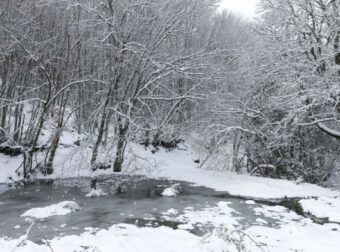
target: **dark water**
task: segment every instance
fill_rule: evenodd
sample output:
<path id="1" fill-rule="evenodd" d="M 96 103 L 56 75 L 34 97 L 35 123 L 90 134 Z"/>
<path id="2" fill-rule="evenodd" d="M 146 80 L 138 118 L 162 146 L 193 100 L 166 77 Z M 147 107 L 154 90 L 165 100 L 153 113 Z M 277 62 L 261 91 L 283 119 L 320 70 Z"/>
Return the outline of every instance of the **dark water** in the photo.
<path id="1" fill-rule="evenodd" d="M 226 201 L 231 203 L 230 207 L 240 212 L 234 216 L 243 218 L 241 222 L 243 227 L 253 225 L 258 217 L 265 218 L 254 214 L 253 208 L 259 205 L 246 205 L 244 200 L 232 198 L 222 198 L 214 190 L 203 187 L 196 187 L 184 182 L 148 179 L 141 177 L 131 177 L 115 176 L 98 178 L 97 186 L 106 192 L 107 196 L 100 198 L 89 198 L 84 196 L 90 191 L 91 178 L 84 178 L 56 180 L 51 184 L 37 183 L 18 189 L 10 189 L 5 185 L 0 185 L 0 236 L 16 238 L 24 234 L 30 224 L 20 215 L 29 209 L 37 207 L 43 207 L 63 201 L 70 200 L 77 202 L 81 208 L 81 211 L 62 216 L 56 216 L 36 221 L 40 229 L 34 226 L 29 235 L 29 239 L 37 242 L 45 238 L 50 239 L 57 236 L 83 233 L 86 227 L 106 228 L 118 223 L 134 223 L 138 219 L 138 225 L 165 225 L 175 228 L 178 223 L 169 223 L 160 220 L 161 213 L 173 208 L 180 212 L 187 207 L 192 207 L 197 210 L 216 205 L 219 201 Z M 179 182 L 182 188 L 181 193 L 176 197 L 162 197 L 161 194 L 165 188 Z M 195 234 L 200 234 L 201 230 L 193 230 Z M 156 219 L 153 221 L 144 220 L 151 217 Z M 273 220 L 268 221 L 274 225 Z"/>

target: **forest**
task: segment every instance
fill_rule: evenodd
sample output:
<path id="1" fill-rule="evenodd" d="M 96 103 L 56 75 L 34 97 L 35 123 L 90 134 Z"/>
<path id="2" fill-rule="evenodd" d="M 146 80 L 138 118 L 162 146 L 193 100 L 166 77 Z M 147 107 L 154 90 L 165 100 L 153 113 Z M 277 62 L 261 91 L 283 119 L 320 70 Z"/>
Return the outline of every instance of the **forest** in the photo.
<path id="1" fill-rule="evenodd" d="M 48 174 L 53 173 L 53 162 L 65 124 L 68 120 L 72 119 L 73 127 L 78 133 L 90 135 L 89 144 L 93 145 L 90 164 L 96 165 L 98 152 L 102 144 L 114 141 L 115 145 L 112 155 L 114 171 L 121 171 L 127 141 L 138 141 L 148 145 L 173 145 L 200 132 L 200 141 L 210 155 L 216 152 L 221 152 L 220 147 L 227 144 L 232 145 L 233 158 L 232 169 L 238 171 L 245 166 L 248 172 L 290 179 L 301 179 L 314 183 L 324 182 L 333 174 L 338 160 L 340 132 L 339 127 L 340 22 L 339 1 L 262 1 L 260 7 L 262 15 L 256 23 L 250 23 L 226 11 L 221 13 L 216 13 L 216 1 L 185 0 L 181 1 L 110 1 L 105 2 L 87 1 L 1 1 L 0 94 L 1 120 L 0 131 L 1 151 L 17 150 L 25 155 L 22 174 L 25 179 L 36 167 L 32 160 L 35 152 L 43 148 L 48 150 L 42 169 Z M 49 121 L 53 134 L 48 144 L 39 147 L 38 138 Z"/>
<path id="2" fill-rule="evenodd" d="M 170 162 L 160 177 L 193 183 L 247 198 L 300 198 L 297 208 L 292 202 L 281 201 L 280 206 L 294 211 L 308 219 L 313 214 L 313 221 L 336 225 L 335 229 L 339 230 L 340 218 L 333 220 L 325 206 L 340 207 L 340 193 L 323 187 L 340 187 L 340 38 L 340 0 L 258 0 L 256 19 L 251 20 L 219 8 L 220 1 L 209 0 L 0 0 L 0 196 L 1 183 L 23 188 L 39 180 L 74 179 L 78 183 L 84 177 L 91 177 L 92 191 L 98 198 L 109 193 L 96 190 L 101 176 L 131 176 L 131 171 L 144 176 L 162 168 L 162 162 Z M 260 242 L 255 242 L 255 249 L 239 245 L 233 250 L 200 250 L 196 248 L 190 251 L 265 251 Z M 163 196 L 170 196 L 190 189 L 176 183 L 163 192 Z M 308 207 L 321 199 L 326 215 L 319 215 Z M 64 249 L 46 241 L 47 247 L 37 251 L 56 251 Z M 123 192 L 125 178 L 119 177 L 115 190 Z M 227 242 L 235 244 L 234 236 L 221 227 L 217 232 L 228 233 Z M 265 188 L 253 194 L 251 186 L 254 182 Z M 71 251 L 108 251 L 91 245 L 88 249 Z M 18 251 L 30 251 L 19 238 Z M 0 231 L 0 250 L 12 247 L 2 240 Z M 214 182 L 203 181 L 213 174 L 219 174 Z M 251 234 L 244 235 L 242 230 L 236 238 L 243 241 Z M 164 251 L 159 248 L 145 246 L 146 251 Z M 266 181 L 277 181 L 279 187 L 269 186 Z M 77 206 L 67 204 L 66 208 L 78 211 Z M 314 251 L 305 246 L 295 251 Z M 126 248 L 117 247 L 118 251 L 131 251 Z M 241 185 L 233 185 L 228 176 Z M 327 248 L 320 243 L 316 249 Z M 339 245 L 334 245 L 335 251 L 340 251 Z M 340 235 L 338 231 L 334 232 L 337 240 Z M 0 220 L 2 214 L 0 197 Z"/>
<path id="3" fill-rule="evenodd" d="M 261 1 L 262 16 L 255 24 L 247 22 L 227 12 L 216 13 L 216 1 L 123 1 L 82 1 L 1 1 L 0 89 L 1 99 L 1 150 L 6 151 L 19 151 L 25 155 L 22 174 L 25 179 L 37 166 L 33 162 L 34 153 L 42 148 L 48 149 L 42 169 L 48 174 L 53 173 L 53 163 L 66 122 L 71 119 L 77 133 L 90 135 L 89 144 L 93 145 L 90 164 L 96 165 L 98 151 L 103 144 L 114 141 L 115 145 L 112 155 L 114 171 L 121 171 L 126 141 L 139 141 L 146 145 L 175 144 L 200 132 L 200 141 L 210 155 L 220 151 L 220 145 L 231 144 L 233 153 L 233 169 L 238 172 L 243 166 L 250 172 L 257 172 L 261 175 L 292 179 L 301 179 L 314 183 L 325 182 L 335 170 L 339 153 L 339 102 L 340 44 L 339 1 Z M 42 130 L 49 123 L 54 133 L 48 144 L 39 147 L 38 140 Z"/>

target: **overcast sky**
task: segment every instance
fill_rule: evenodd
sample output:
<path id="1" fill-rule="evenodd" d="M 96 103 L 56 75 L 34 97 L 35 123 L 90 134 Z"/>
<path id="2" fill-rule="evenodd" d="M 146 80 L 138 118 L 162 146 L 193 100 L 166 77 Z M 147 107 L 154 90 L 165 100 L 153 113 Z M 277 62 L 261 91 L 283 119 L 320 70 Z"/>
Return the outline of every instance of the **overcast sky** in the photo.
<path id="1" fill-rule="evenodd" d="M 226 8 L 230 10 L 235 13 L 239 14 L 247 18 L 251 19 L 254 17 L 256 9 L 256 3 L 259 1 L 257 0 L 221 0 L 221 8 Z"/>

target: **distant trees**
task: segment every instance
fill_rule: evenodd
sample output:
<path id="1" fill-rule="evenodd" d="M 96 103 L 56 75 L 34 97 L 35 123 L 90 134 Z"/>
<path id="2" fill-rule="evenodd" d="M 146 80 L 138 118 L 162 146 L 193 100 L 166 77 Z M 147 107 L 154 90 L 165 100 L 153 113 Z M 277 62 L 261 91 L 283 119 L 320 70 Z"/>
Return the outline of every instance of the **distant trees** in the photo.
<path id="1" fill-rule="evenodd" d="M 24 178 L 34 169 L 32 162 L 33 155 L 38 149 L 48 148 L 44 169 L 46 173 L 52 173 L 52 165 L 62 129 L 65 111 L 72 88 L 84 82 L 78 74 L 78 69 L 73 60 L 74 55 L 76 55 L 75 41 L 79 39 L 73 36 L 71 21 L 72 13 L 67 12 L 67 5 L 45 1 L 24 1 L 20 2 L 4 1 L 1 15 L 0 36 L 2 42 L 0 52 L 1 57 L 0 64 L 1 74 L 0 72 L 1 87 L 3 94 L 0 101 L 2 110 L 1 117 L 2 143 L 11 146 L 21 146 L 25 159 L 23 166 Z M 53 137 L 50 146 L 39 146 L 39 138 L 47 120 L 57 114 L 57 118 Z"/>
<path id="2" fill-rule="evenodd" d="M 156 1 L 109 0 L 102 2 L 68 0 L 61 2 L 35 0 L 18 2 L 10 1 L 3 1 L 0 30 L 1 44 L 0 50 L 1 110 L 1 145 L 20 146 L 25 155 L 24 170 L 24 178 L 33 169 L 32 158 L 36 150 L 43 148 L 47 150 L 43 171 L 49 174 L 53 172 L 53 161 L 56 154 L 66 118 L 72 113 L 78 133 L 88 132 L 96 136 L 92 152 L 91 164 L 95 165 L 100 147 L 107 139 L 109 132 L 114 132 L 116 145 L 113 165 L 114 171 L 120 171 L 124 158 L 124 152 L 128 137 L 137 134 L 155 138 L 145 140 L 154 143 L 161 141 L 162 134 L 179 124 L 187 123 L 192 115 L 189 111 L 195 106 L 195 100 L 203 98 L 202 87 L 210 82 L 212 74 L 208 70 L 211 61 L 220 51 L 216 43 L 217 34 L 211 22 L 216 10 L 215 1 L 211 0 L 200 1 L 194 0 L 176 1 L 168 0 Z M 48 146 L 39 146 L 39 138 L 46 123 L 53 124 L 53 134 Z"/>
<path id="3" fill-rule="evenodd" d="M 227 93 L 229 98 L 220 103 L 220 112 L 228 118 L 231 125 L 225 127 L 225 131 L 236 130 L 240 133 L 241 148 L 244 153 L 244 158 L 249 172 L 268 176 L 283 177 L 294 179 L 300 178 L 312 182 L 321 182 L 327 179 L 333 171 L 339 155 L 339 109 L 339 64 L 338 60 L 339 50 L 339 1 L 328 1 L 310 0 L 306 1 L 294 0 L 277 1 L 273 0 L 263 0 L 260 4 L 262 15 L 254 27 L 251 35 L 256 39 L 241 58 L 244 65 L 243 76 L 237 77 L 241 81 L 238 89 L 244 92 L 231 91 Z"/>

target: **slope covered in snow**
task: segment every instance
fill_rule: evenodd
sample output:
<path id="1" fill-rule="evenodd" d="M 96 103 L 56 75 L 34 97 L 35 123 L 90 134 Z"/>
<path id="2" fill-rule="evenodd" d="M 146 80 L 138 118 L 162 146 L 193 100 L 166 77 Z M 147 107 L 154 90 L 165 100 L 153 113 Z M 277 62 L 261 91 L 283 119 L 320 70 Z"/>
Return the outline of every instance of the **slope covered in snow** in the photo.
<path id="1" fill-rule="evenodd" d="M 156 177 L 162 177 L 175 180 L 179 180 L 191 182 L 195 184 L 212 188 L 218 191 L 226 191 L 233 195 L 238 195 L 247 197 L 272 199 L 273 198 L 296 197 L 327 196 L 333 197 L 340 194 L 339 192 L 328 189 L 315 185 L 306 183 L 296 184 L 294 182 L 280 179 L 272 179 L 238 174 L 231 172 L 220 172 L 212 170 L 201 169 L 193 162 L 194 158 L 190 156 L 189 151 L 175 150 L 169 152 L 163 149 L 153 154 L 144 150 L 138 146 L 133 146 L 133 151 L 136 152 L 145 159 L 149 160 L 153 160 L 158 164 L 157 171 L 150 173 L 146 170 L 139 171 L 140 174 Z"/>

